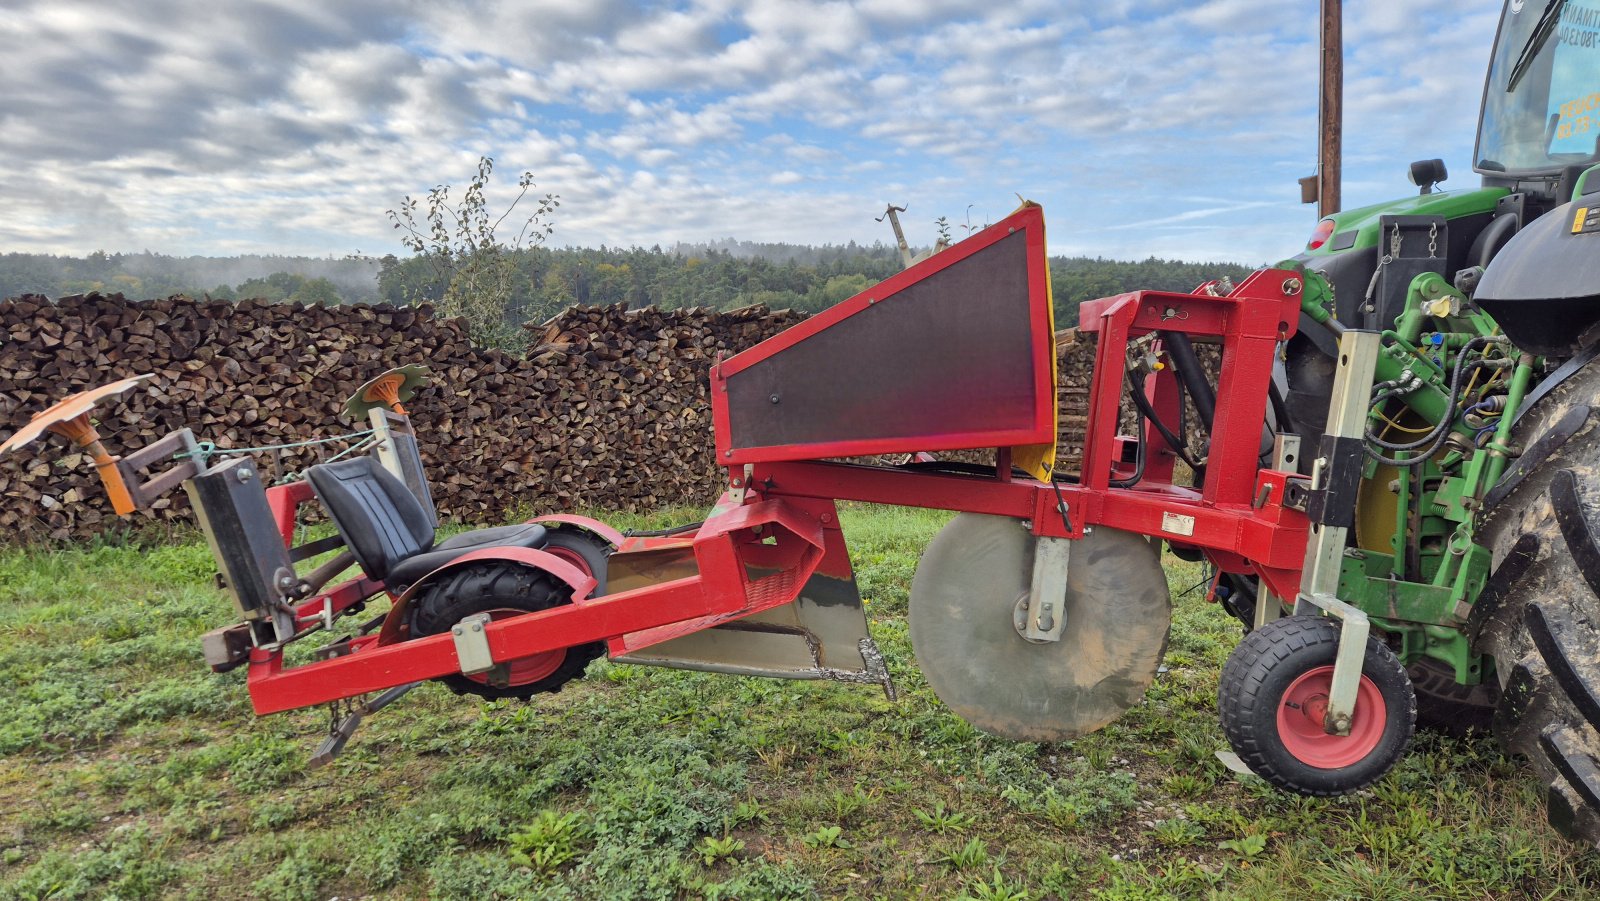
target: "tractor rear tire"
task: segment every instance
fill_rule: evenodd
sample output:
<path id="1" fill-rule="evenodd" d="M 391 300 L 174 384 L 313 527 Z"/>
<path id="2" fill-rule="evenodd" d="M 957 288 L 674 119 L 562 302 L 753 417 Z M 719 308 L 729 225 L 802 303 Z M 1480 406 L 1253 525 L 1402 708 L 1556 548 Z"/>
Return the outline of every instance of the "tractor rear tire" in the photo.
<path id="1" fill-rule="evenodd" d="M 1512 439 L 1524 452 L 1488 496 L 1488 514 L 1478 535 L 1492 553 L 1491 574 L 1472 611 L 1469 627 L 1478 651 L 1493 656 L 1501 690 L 1494 720 L 1495 735 L 1505 751 L 1526 757 L 1547 787 L 1547 815 L 1557 830 L 1575 840 L 1600 844 L 1600 623 L 1600 418 L 1592 414 L 1589 403 L 1600 397 L 1600 364 L 1589 364 L 1541 400 L 1517 423 Z"/>
<path id="2" fill-rule="evenodd" d="M 1499 693 L 1497 684 L 1488 681 L 1473 685 L 1464 685 L 1458 682 L 1453 668 L 1433 658 L 1420 658 L 1407 668 L 1418 701 L 1418 728 L 1455 737 L 1463 737 L 1473 732 L 1486 733 L 1490 731 Z"/>
<path id="3" fill-rule="evenodd" d="M 484 560 L 447 573 L 420 591 L 413 615 L 411 632 L 418 637 L 446 632 L 464 618 L 487 612 L 496 620 L 541 611 L 571 603 L 571 589 L 554 576 L 530 567 L 506 561 Z M 497 680 L 486 674 L 444 676 L 439 680 L 458 694 L 473 694 L 487 699 L 530 698 L 536 694 L 558 692 L 566 683 L 581 676 L 589 663 L 604 652 L 604 642 L 592 642 L 505 662 Z"/>

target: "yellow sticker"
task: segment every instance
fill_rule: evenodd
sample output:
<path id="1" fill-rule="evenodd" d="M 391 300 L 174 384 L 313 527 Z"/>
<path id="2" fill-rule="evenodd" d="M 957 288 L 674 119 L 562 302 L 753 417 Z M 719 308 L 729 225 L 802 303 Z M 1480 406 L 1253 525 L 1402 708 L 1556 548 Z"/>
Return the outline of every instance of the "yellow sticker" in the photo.
<path id="1" fill-rule="evenodd" d="M 1578 234 L 1583 232 L 1588 216 L 1589 208 L 1577 208 L 1572 228 L 1572 234 Z"/>

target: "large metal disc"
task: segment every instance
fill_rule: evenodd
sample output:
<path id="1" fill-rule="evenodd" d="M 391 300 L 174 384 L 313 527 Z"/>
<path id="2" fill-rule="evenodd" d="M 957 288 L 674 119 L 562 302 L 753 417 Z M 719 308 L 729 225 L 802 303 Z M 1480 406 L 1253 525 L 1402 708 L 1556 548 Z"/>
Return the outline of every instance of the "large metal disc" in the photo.
<path id="1" fill-rule="evenodd" d="M 916 570 L 910 598 L 910 634 L 918 663 L 938 697 L 958 715 L 985 732 L 1016 740 L 1059 741 L 1087 734 L 1110 723 L 1141 698 L 1153 680 L 1165 649 L 1171 622 L 1170 594 L 1156 546 L 1143 536 L 1099 526 L 1071 546 L 1061 641 L 1040 643 L 1026 641 L 1016 629 L 1014 617 L 1019 600 L 1025 600 L 1031 588 L 1035 539 L 1019 519 L 964 513 L 954 518 L 930 543 Z"/>

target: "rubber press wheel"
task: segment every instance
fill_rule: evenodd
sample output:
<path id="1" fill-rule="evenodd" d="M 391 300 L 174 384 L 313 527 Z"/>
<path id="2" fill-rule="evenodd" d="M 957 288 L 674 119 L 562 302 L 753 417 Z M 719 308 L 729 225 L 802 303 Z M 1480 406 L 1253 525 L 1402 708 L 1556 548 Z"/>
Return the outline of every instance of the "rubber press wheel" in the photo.
<path id="1" fill-rule="evenodd" d="M 1339 641 L 1340 623 L 1324 616 L 1289 616 L 1257 628 L 1236 647 L 1225 666 L 1218 699 L 1222 728 L 1235 752 L 1251 770 L 1276 787 L 1306 795 L 1329 796 L 1352 792 L 1379 780 L 1404 754 L 1415 730 L 1416 702 L 1408 674 L 1393 653 L 1374 636 L 1368 639 L 1349 736 L 1329 735 L 1323 725 Z"/>
<path id="2" fill-rule="evenodd" d="M 449 572 L 422 590 L 411 622 L 414 635 L 432 635 L 446 632 L 466 617 L 487 613 L 495 621 L 558 607 L 571 601 L 571 588 L 553 576 L 530 567 L 503 561 L 484 561 Z M 502 673 L 446 676 L 440 680 L 458 694 L 474 694 L 488 699 L 529 698 L 536 694 L 555 692 L 572 679 L 581 676 L 588 663 L 604 652 L 604 642 L 594 642 L 550 651 L 506 662 Z"/>

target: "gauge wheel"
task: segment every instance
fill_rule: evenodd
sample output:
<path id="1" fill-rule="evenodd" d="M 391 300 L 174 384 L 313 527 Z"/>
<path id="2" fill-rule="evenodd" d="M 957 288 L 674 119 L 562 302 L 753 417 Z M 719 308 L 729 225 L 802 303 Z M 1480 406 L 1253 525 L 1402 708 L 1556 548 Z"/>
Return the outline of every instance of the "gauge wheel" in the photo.
<path id="1" fill-rule="evenodd" d="M 1288 616 L 1257 628 L 1238 645 L 1225 665 L 1218 701 L 1222 728 L 1235 752 L 1250 769 L 1274 786 L 1304 795 L 1331 796 L 1357 791 L 1381 778 L 1404 756 L 1414 732 L 1417 707 L 1411 681 L 1396 656 L 1374 636 L 1368 639 L 1349 736 L 1328 734 L 1323 725 L 1340 636 L 1340 623 L 1326 616 Z"/>

